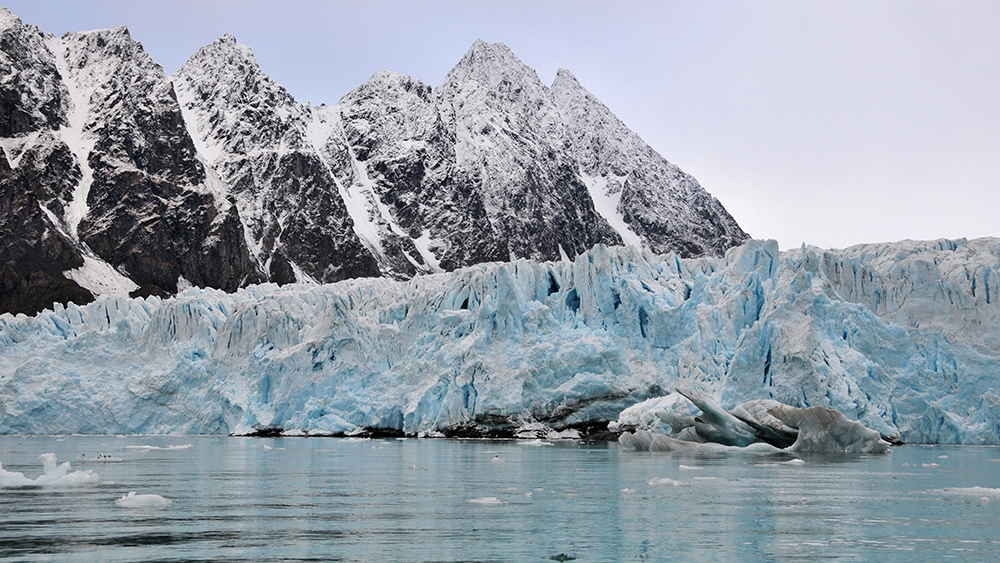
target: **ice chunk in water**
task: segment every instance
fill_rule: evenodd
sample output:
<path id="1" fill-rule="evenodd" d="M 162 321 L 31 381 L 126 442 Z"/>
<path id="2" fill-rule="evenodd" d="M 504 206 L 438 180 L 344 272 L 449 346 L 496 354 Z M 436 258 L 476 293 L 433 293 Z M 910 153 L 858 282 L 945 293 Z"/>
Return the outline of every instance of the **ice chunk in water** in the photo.
<path id="1" fill-rule="evenodd" d="M 125 446 L 125 449 L 132 450 L 148 451 L 161 450 L 183 450 L 191 448 L 194 444 L 175 445 L 169 445 L 164 447 L 149 445 L 129 445 Z"/>
<path id="2" fill-rule="evenodd" d="M 467 499 L 467 503 L 472 504 L 486 505 L 491 506 L 495 506 L 507 504 L 507 502 L 499 499 L 495 497 L 482 497 L 480 498 Z"/>
<path id="3" fill-rule="evenodd" d="M 695 435 L 687 428 L 671 436 L 639 429 L 632 433 L 623 431 L 618 442 L 626 448 L 641 451 L 721 452 L 753 447 L 756 452 L 777 451 L 840 453 L 884 453 L 890 451 L 889 445 L 878 432 L 847 418 L 842 412 L 822 407 L 797 408 L 771 400 L 755 400 L 740 405 L 730 414 L 708 394 L 678 389 L 678 394 L 684 396 L 702 411 L 695 419 Z M 633 409 L 632 417 L 641 409 Z"/>
<path id="4" fill-rule="evenodd" d="M 788 451 L 807 452 L 846 453 L 884 453 L 890 451 L 890 444 L 882 439 L 879 433 L 866 427 L 859 422 L 850 420 L 842 412 L 821 407 L 798 408 L 784 405 L 768 409 L 768 412 L 789 426 L 798 429 L 798 437 Z"/>
<path id="5" fill-rule="evenodd" d="M 21 472 L 9 472 L 2 469 L 2 464 L 0 464 L 0 488 L 29 487 L 41 486 L 50 487 L 70 487 L 97 483 L 99 476 L 91 470 L 69 472 L 71 467 L 69 461 L 56 466 L 56 457 L 54 453 L 48 453 L 38 456 L 43 464 L 44 474 L 33 480 L 25 477 Z"/>
<path id="6" fill-rule="evenodd" d="M 651 486 L 678 486 L 681 482 L 668 478 L 654 478 L 647 481 L 647 484 Z"/>
<path id="7" fill-rule="evenodd" d="M 676 389 L 678 393 L 684 396 L 702 411 L 701 415 L 695 418 L 695 428 L 698 435 L 711 442 L 734 446 L 746 446 L 757 441 L 753 428 L 722 408 L 720 404 L 707 394 L 691 390 Z"/>
<path id="8" fill-rule="evenodd" d="M 958 496 L 967 496 L 985 498 L 1000 498 L 1000 488 L 987 488 L 976 486 L 972 487 L 956 488 L 944 488 L 937 492 Z"/>
<path id="9" fill-rule="evenodd" d="M 172 501 L 156 494 L 137 494 L 133 491 L 113 502 L 118 506 L 124 508 L 153 509 L 161 509 L 166 508 L 172 505 Z"/>

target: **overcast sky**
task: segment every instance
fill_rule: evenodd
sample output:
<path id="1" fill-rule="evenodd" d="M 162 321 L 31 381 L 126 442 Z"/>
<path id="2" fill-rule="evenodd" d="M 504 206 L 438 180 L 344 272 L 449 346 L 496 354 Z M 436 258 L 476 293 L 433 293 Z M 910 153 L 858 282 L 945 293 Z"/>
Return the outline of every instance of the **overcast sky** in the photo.
<path id="1" fill-rule="evenodd" d="M 123 25 L 170 74 L 200 47 L 227 32 L 251 47 L 262 68 L 301 102 L 331 104 L 379 70 L 393 70 L 437 87 L 476 39 L 505 43 L 549 85 L 560 66 L 573 71 L 579 81 L 662 155 L 699 180 L 754 238 L 776 238 L 784 250 L 805 243 L 830 248 L 890 240 L 1000 236 L 1000 2 L 841 1 L 691 2 L 541 2 L 307 1 L 257 2 L 233 0 L 113 1 L 0 0 L 25 22 L 55 34 Z"/>

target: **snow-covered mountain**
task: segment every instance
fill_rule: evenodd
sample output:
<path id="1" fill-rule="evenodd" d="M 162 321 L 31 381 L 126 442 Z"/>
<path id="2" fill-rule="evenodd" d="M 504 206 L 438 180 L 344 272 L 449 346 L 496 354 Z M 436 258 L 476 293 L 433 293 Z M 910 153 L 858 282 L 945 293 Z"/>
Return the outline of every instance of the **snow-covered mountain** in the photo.
<path id="1" fill-rule="evenodd" d="M 2 310 L 30 311 L 68 300 L 90 301 L 95 294 L 167 294 L 189 284 L 232 289 L 259 280 L 242 237 L 240 219 L 224 196 L 214 193 L 187 131 L 170 80 L 123 28 L 52 37 L 2 11 L 0 15 L 0 59 L 3 135 L 4 160 L 0 163 L 0 196 L 3 205 L 0 245 L 4 250 Z"/>
<path id="2" fill-rule="evenodd" d="M 1000 239 L 871 244 L 832 252 L 809 247 L 779 253 L 775 242 L 751 241 L 718 257 L 687 259 L 624 247 L 597 246 L 569 261 L 493 263 L 400 281 L 377 278 L 318 285 L 258 285 L 234 292 L 192 288 L 169 300 L 105 296 L 86 306 L 59 307 L 33 317 L 0 315 L 0 433 L 251 433 L 261 431 L 316 434 L 347 433 L 369 428 L 408 433 L 509 434 L 520 428 L 591 426 L 616 419 L 624 408 L 680 387 L 709 393 L 727 409 L 750 399 L 771 398 L 796 407 L 822 406 L 836 409 L 885 436 L 915 443 L 1000 443 Z"/>
<path id="3" fill-rule="evenodd" d="M 409 77 L 381 71 L 332 107 L 301 104 L 259 68 L 250 49 L 227 35 L 204 47 L 169 78 L 124 28 L 50 36 L 0 8 L 0 187 L 1 311 L 35 312 L 56 302 L 87 302 L 95 295 L 170 295 L 190 285 L 231 290 L 260 282 L 332 282 L 351 278 L 385 276 L 398 279 L 516 257 L 549 260 L 575 256 L 598 244 L 626 244 L 689 256 L 718 255 L 748 238 L 721 206 L 690 177 L 655 153 L 564 70 L 549 88 L 505 46 L 477 41 L 437 89 Z"/>

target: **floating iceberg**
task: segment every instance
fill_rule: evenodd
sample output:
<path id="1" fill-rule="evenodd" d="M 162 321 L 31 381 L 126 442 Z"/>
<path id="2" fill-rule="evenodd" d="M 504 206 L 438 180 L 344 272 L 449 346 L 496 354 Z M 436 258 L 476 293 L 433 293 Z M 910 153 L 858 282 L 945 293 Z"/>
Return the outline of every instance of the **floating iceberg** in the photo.
<path id="1" fill-rule="evenodd" d="M 627 248 L 595 247 L 570 261 L 486 264 L 409 280 L 361 279 L 326 285 L 252 286 L 232 294 L 194 287 L 169 300 L 101 297 L 87 306 L 59 306 L 33 317 L 0 315 L 0 434 L 245 434 L 354 435 L 372 428 L 392 435 L 509 436 L 538 422 L 527 438 L 546 438 L 550 432 L 604 426 L 626 408 L 676 388 L 701 389 L 729 411 L 749 401 L 771 400 L 798 408 L 822 407 L 838 411 L 884 436 L 912 443 L 1000 444 L 1000 239 L 980 239 L 867 245 L 830 251 L 808 247 L 780 253 L 774 241 L 751 241 L 719 258 L 684 259 Z M 687 416 L 677 409 L 663 409 L 660 434 Z M 745 427 L 731 424 L 733 444 L 744 440 Z M 760 423 L 780 434 L 781 425 Z"/>
<path id="2" fill-rule="evenodd" d="M 471 504 L 475 504 L 489 506 L 498 506 L 508 504 L 506 501 L 503 501 L 495 497 L 482 497 L 480 498 L 467 499 L 467 503 Z"/>
<path id="3" fill-rule="evenodd" d="M 5 471 L 0 462 L 0 488 L 39 487 L 46 487 L 63 488 L 94 484 L 98 482 L 99 476 L 91 470 L 74 471 L 70 474 L 71 464 L 67 462 L 57 465 L 55 453 L 46 453 L 39 456 L 43 464 L 44 474 L 35 479 L 26 478 L 23 473 Z"/>
<path id="4" fill-rule="evenodd" d="M 190 449 L 194 445 L 189 443 L 190 444 L 161 446 L 145 445 L 126 445 L 125 449 L 129 450 L 148 451 L 155 451 L 164 450 L 169 451 Z"/>
<path id="5" fill-rule="evenodd" d="M 172 501 L 159 495 L 153 494 L 137 494 L 133 491 L 114 501 L 116 505 L 123 508 L 140 509 L 161 509 L 166 508 L 172 505 Z"/>
<path id="6" fill-rule="evenodd" d="M 756 400 L 739 405 L 729 412 L 724 409 L 709 395 L 688 390 L 678 390 L 677 395 L 686 398 L 701 411 L 697 416 L 683 417 L 672 416 L 662 417 L 674 421 L 670 435 L 638 429 L 633 433 L 625 429 L 621 434 L 618 441 L 629 450 L 674 451 L 693 453 L 706 453 L 751 447 L 757 452 L 777 451 L 823 453 L 886 453 L 891 445 L 877 432 L 849 419 L 838 411 L 822 407 L 795 408 L 772 400 Z M 672 405 L 676 402 L 654 399 L 626 410 L 614 426 L 621 428 L 624 421 L 649 420 L 649 415 L 643 417 L 640 413 L 651 410 L 657 415 L 664 404 Z M 688 426 L 677 426 L 678 422 L 691 422 Z"/>
<path id="7" fill-rule="evenodd" d="M 1000 498 L 1000 489 L 996 488 L 987 488 L 976 486 L 972 487 L 958 488 L 945 488 L 934 492 L 943 494 L 959 496 L 969 496 L 979 498 Z"/>

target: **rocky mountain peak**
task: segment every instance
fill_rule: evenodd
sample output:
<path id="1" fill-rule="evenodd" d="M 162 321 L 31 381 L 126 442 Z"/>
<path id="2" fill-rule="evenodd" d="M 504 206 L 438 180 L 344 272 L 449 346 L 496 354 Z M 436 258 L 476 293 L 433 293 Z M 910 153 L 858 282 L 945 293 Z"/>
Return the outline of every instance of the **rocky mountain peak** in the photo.
<path id="1" fill-rule="evenodd" d="M 419 96 L 428 102 L 431 98 L 432 88 L 416 78 L 386 70 L 377 72 L 362 85 L 344 96 L 344 99 L 349 99 L 374 95 L 389 95 L 395 97 L 408 94 Z"/>
<path id="2" fill-rule="evenodd" d="M 551 87 L 553 90 L 558 88 L 563 90 L 580 89 L 584 89 L 574 74 L 566 68 L 559 68 L 557 71 L 556 76 Z"/>
<path id="3" fill-rule="evenodd" d="M 123 27 L 51 37 L 5 13 L 0 23 L 0 208 L 15 210 L 0 219 L 0 264 L 25 286 L 11 307 L 0 302 L 0 310 L 36 310 L 51 303 L 49 288 L 76 281 L 79 292 L 168 295 L 191 285 L 231 290 L 261 281 L 322 283 L 367 276 L 407 277 L 518 257 L 552 260 L 578 255 L 598 244 L 628 244 L 689 255 L 718 254 L 746 238 L 725 211 L 692 179 L 658 156 L 563 69 L 550 89 L 505 44 L 476 41 L 437 88 L 396 72 L 380 71 L 333 106 L 305 107 L 260 68 L 251 49 L 227 33 L 200 49 L 169 78 Z M 36 301 L 21 299 L 35 290 Z M 48 278 L 31 278 L 40 269 Z"/>
<path id="4" fill-rule="evenodd" d="M 193 66 L 204 71 L 226 69 L 233 71 L 240 71 L 244 74 L 255 74 L 261 72 L 250 47 L 238 42 L 234 36 L 227 33 L 201 48 L 193 55 L 189 59 L 181 68 L 187 68 L 187 72 L 191 72 Z"/>
<path id="5" fill-rule="evenodd" d="M 5 6 L 0 6 L 0 30 L 5 30 L 11 27 L 23 25 L 20 18 L 13 14 Z"/>
<path id="6" fill-rule="evenodd" d="M 128 84 L 128 79 L 137 73 L 161 77 L 165 76 L 162 67 L 153 61 L 141 44 L 132 38 L 126 26 L 120 26 L 115 28 L 82 32 L 69 32 L 63 35 L 62 42 L 65 51 L 55 55 L 65 57 L 71 73 L 80 76 L 85 74 L 90 76 L 84 80 L 90 83 L 81 85 L 85 87 L 103 83 Z"/>
<path id="7" fill-rule="evenodd" d="M 582 86 L 570 72 L 560 69 L 550 91 L 565 126 L 580 171 L 600 212 L 627 241 L 639 239 L 657 253 L 676 252 L 684 257 L 720 254 L 726 249 L 744 242 L 749 238 L 719 202 L 700 186 L 696 180 L 665 159 L 622 122 L 614 113 Z"/>
<path id="8" fill-rule="evenodd" d="M 250 48 L 238 42 L 232 35 L 226 34 L 200 49 L 170 76 L 185 115 L 186 124 L 204 156 L 213 162 L 224 145 L 228 152 L 238 154 L 247 149 L 246 140 L 255 137 L 261 140 L 260 146 L 272 149 L 280 145 L 290 126 L 289 122 L 300 117 L 303 109 L 285 89 L 261 70 Z"/>
<path id="9" fill-rule="evenodd" d="M 445 90 L 479 88 L 494 90 L 519 91 L 527 85 L 531 89 L 544 88 L 535 71 L 526 65 L 503 43 L 488 43 L 478 39 L 458 63 L 448 74 L 441 88 Z"/>
<path id="10" fill-rule="evenodd" d="M 172 75 L 173 82 L 182 82 L 188 87 L 198 84 L 197 95 L 201 100 L 211 102 L 262 105 L 277 107 L 297 106 L 293 97 L 279 84 L 262 71 L 249 47 L 238 42 L 234 36 L 226 34 L 200 49 Z"/>
<path id="11" fill-rule="evenodd" d="M 66 97 L 65 88 L 61 86 L 53 55 L 46 43 L 47 37 L 35 26 L 25 25 L 5 8 L 0 8 L 0 86 L 0 137 L 15 137 L 36 131 L 47 126 L 57 126 L 65 123 Z"/>

